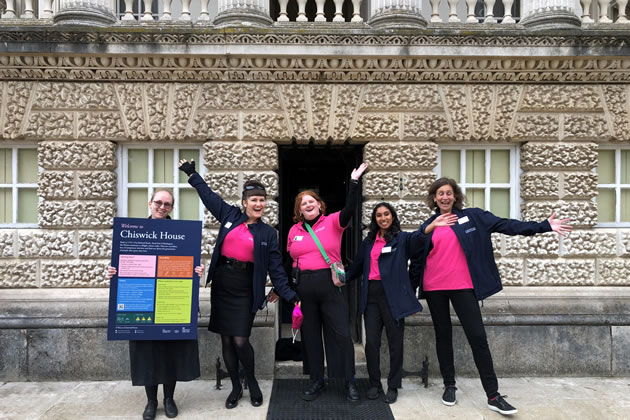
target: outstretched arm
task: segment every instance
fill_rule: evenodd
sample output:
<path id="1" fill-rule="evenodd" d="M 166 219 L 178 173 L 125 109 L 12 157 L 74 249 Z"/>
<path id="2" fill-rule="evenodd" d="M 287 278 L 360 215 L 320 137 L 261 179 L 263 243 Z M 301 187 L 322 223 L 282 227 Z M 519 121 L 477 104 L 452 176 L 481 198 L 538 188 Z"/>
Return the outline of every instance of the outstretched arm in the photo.
<path id="1" fill-rule="evenodd" d="M 547 220 L 550 225 L 552 230 L 565 238 L 571 232 L 573 228 L 568 222 L 570 222 L 570 218 L 560 219 L 556 219 L 555 211 Z"/>
<path id="2" fill-rule="evenodd" d="M 359 185 L 358 181 L 367 168 L 367 163 L 362 163 L 359 167 L 354 169 L 351 174 L 351 179 L 348 193 L 344 207 L 341 211 L 339 220 L 342 227 L 347 227 L 358 204 L 360 195 Z"/>

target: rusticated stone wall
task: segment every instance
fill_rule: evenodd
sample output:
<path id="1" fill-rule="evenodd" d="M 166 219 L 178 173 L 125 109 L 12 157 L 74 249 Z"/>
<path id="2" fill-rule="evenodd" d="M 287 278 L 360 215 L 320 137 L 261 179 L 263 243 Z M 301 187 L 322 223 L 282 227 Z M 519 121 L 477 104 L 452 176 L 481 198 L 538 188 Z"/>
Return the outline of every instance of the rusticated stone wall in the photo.
<path id="1" fill-rule="evenodd" d="M 571 217 L 576 230 L 565 240 L 552 233 L 529 238 L 494 235 L 494 247 L 504 284 L 522 286 L 563 285 L 630 285 L 630 229 L 593 229 L 597 222 L 596 187 L 597 150 L 603 144 L 630 144 L 629 86 L 624 85 L 378 84 L 164 83 L 0 82 L 0 146 L 5 142 L 37 145 L 39 154 L 39 229 L 0 229 L 0 288 L 105 287 L 104 272 L 110 256 L 112 218 L 116 215 L 118 171 L 117 148 L 127 142 L 155 142 L 202 144 L 207 181 L 228 201 L 239 206 L 242 183 L 252 177 L 260 178 L 267 185 L 270 198 L 265 216 L 270 224 L 278 224 L 278 205 L 277 146 L 291 141 L 340 144 L 348 140 L 365 144 L 364 157 L 371 167 L 364 179 L 364 222 L 376 201 L 387 200 L 395 203 L 405 229 L 415 229 L 430 213 L 423 201 L 428 185 L 434 180 L 440 144 L 518 144 L 520 149 L 522 218 L 542 220 L 555 211 L 560 217 Z M 210 255 L 218 227 L 215 220 L 206 213 L 202 252 L 205 259 Z"/>

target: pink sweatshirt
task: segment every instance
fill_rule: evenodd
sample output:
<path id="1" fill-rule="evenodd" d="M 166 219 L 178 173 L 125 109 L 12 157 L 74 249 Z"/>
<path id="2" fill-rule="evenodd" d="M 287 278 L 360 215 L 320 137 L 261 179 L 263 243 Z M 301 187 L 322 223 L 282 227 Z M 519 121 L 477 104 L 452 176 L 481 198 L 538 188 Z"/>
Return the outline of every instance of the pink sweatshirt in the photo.
<path id="1" fill-rule="evenodd" d="M 287 249 L 294 261 L 293 266 L 295 267 L 299 259 L 299 269 L 304 270 L 313 270 L 329 268 L 319 249 L 309 233 L 304 227 L 302 222 L 292 225 L 288 235 Z M 312 228 L 332 263 L 341 261 L 341 241 L 344 228 L 340 226 L 339 218 L 340 212 L 336 212 L 329 215 L 322 215 Z"/>
<path id="2" fill-rule="evenodd" d="M 254 241 L 253 236 L 249 230 L 246 223 L 242 223 L 231 230 L 226 236 L 221 248 L 221 255 L 241 261 L 246 262 L 254 262 Z"/>
<path id="3" fill-rule="evenodd" d="M 379 271 L 378 260 L 386 243 L 385 239 L 380 237 L 380 234 L 377 234 L 376 238 L 371 250 L 370 257 L 370 269 L 368 277 L 369 280 L 381 280 L 380 269 Z"/>
<path id="4" fill-rule="evenodd" d="M 456 235 L 451 227 L 444 226 L 442 227 L 436 227 L 432 235 L 432 241 L 433 247 L 427 258 L 424 272 L 423 287 L 423 291 L 473 289 L 473 286 L 465 255 Z"/>

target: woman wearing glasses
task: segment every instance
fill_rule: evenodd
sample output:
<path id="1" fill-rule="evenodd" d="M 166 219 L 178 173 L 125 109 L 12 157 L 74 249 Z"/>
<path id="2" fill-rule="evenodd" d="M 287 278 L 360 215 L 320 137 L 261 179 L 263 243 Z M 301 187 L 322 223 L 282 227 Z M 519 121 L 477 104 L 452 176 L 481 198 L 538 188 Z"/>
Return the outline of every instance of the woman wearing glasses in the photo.
<path id="1" fill-rule="evenodd" d="M 166 416 L 172 419 L 178 415 L 178 409 L 174 400 L 174 393 L 177 381 L 190 381 L 200 377 L 200 367 L 197 340 L 149 340 L 135 341 L 131 340 L 129 344 L 131 378 L 133 386 L 144 386 L 147 398 L 147 402 L 143 415 L 144 420 L 155 420 L 158 403 L 157 397 L 159 384 L 163 384 L 164 398 L 163 402 Z M 149 202 L 150 218 L 155 219 L 170 219 L 170 214 L 173 210 L 174 200 L 172 193 L 168 190 L 158 189 L 153 194 Z M 117 272 L 116 267 L 109 267 L 107 275 L 110 280 Z M 194 268 L 197 275 L 201 277 L 205 267 L 201 265 Z"/>
<path id="2" fill-rule="evenodd" d="M 236 407 L 243 393 L 239 378 L 238 367 L 240 361 L 246 372 L 251 403 L 255 407 L 262 405 L 263 396 L 255 376 L 255 364 L 254 351 L 249 339 L 255 314 L 265 301 L 265 287 L 267 275 L 271 278 L 275 291 L 287 301 L 297 305 L 298 299 L 296 293 L 289 288 L 287 275 L 282 266 L 282 259 L 275 230 L 261 220 L 266 204 L 266 188 L 258 181 L 246 181 L 242 193 L 242 209 L 228 204 L 210 188 L 201 176 L 195 171 L 195 161 L 180 160 L 178 168 L 189 176 L 188 183 L 194 187 L 205 206 L 221 225 L 216 241 L 208 273 L 207 282 L 211 282 L 211 310 L 209 330 L 221 335 L 223 357 L 233 386 L 224 406 L 229 409 Z"/>

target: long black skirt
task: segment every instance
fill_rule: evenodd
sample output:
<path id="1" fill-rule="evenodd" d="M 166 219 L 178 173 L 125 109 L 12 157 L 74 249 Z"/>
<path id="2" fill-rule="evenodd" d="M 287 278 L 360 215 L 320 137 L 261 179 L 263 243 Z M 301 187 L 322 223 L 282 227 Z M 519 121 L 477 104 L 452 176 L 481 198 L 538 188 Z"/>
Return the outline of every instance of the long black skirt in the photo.
<path id="1" fill-rule="evenodd" d="M 197 340 L 147 340 L 145 341 L 129 341 L 130 362 L 132 385 L 137 386 L 151 386 L 165 383 L 169 384 L 178 381 L 190 381 L 200 377 L 199 353 Z"/>
<path id="2" fill-rule="evenodd" d="M 255 314 L 251 311 L 253 303 L 253 270 L 237 269 L 227 265 L 220 265 L 216 270 L 211 283 L 211 312 L 209 326 L 209 330 L 222 335 L 246 337 L 250 336 Z"/>

